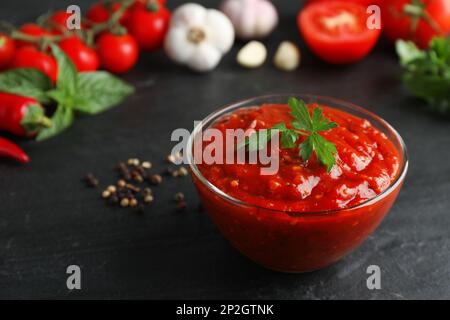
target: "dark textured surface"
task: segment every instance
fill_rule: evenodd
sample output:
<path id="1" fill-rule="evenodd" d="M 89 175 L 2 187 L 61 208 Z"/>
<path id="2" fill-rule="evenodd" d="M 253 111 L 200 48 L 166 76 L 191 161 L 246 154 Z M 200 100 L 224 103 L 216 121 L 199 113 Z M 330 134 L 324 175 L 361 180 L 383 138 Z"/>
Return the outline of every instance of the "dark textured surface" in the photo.
<path id="1" fill-rule="evenodd" d="M 137 93 L 116 109 L 95 117 L 79 118 L 70 130 L 55 138 L 42 143 L 20 141 L 34 161 L 24 168 L 2 160 L 0 166 L 0 298 L 202 298 L 369 299 L 450 298 L 450 148 L 450 123 L 423 111 L 421 103 L 408 97 L 398 80 L 400 70 L 391 48 L 386 44 L 379 45 L 374 53 L 361 63 L 347 67 L 333 67 L 320 62 L 304 49 L 303 66 L 293 74 L 276 71 L 269 63 L 257 70 L 245 71 L 235 66 L 234 59 L 237 45 L 215 72 L 205 75 L 197 75 L 173 65 L 162 54 L 143 54 L 138 67 L 125 78 L 137 86 Z M 104 184 L 112 181 L 112 166 L 120 159 L 136 156 L 151 159 L 162 169 L 162 159 L 170 149 L 170 132 L 177 127 L 191 128 L 195 119 L 199 120 L 222 105 L 244 98 L 272 92 L 297 92 L 321 94 L 345 99 L 365 107 L 386 119 L 401 133 L 409 149 L 410 171 L 403 189 L 391 212 L 376 232 L 356 251 L 338 263 L 326 269 L 309 274 L 291 275 L 268 271 L 252 263 L 233 249 L 219 233 L 206 214 L 195 211 L 199 200 L 189 179 L 168 181 L 156 191 L 156 202 L 151 211 L 139 216 L 104 206 L 97 192 L 84 188 L 79 179 L 87 171 L 94 171 Z M 18 1 L 0 1 L 0 18 L 22 23 L 39 13 L 74 1 Z M 301 44 L 295 25 L 295 14 L 300 5 L 288 0 L 277 2 L 283 15 L 282 24 L 268 42 L 271 53 L 280 40 L 291 39 Z M 65 268 L 71 264 L 80 265 L 82 270 L 82 291 L 67 291 Z M 382 268 L 382 290 L 370 291 L 366 288 L 366 267 L 372 263 Z M 186 193 L 190 207 L 187 213 L 174 213 L 171 197 L 178 189 Z M 82 1 L 82 8 L 86 8 L 88 1 Z"/>

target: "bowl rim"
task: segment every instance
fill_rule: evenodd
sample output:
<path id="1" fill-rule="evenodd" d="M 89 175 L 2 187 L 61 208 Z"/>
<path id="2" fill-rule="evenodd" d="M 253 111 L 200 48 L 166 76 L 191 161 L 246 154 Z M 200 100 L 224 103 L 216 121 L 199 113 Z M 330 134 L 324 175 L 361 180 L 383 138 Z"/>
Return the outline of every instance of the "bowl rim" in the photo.
<path id="1" fill-rule="evenodd" d="M 386 197 L 399 187 L 398 186 L 402 184 L 408 171 L 409 163 L 407 148 L 402 137 L 387 121 L 368 110 L 364 108 L 344 100 L 326 96 L 311 94 L 294 93 L 290 94 L 278 93 L 252 97 L 240 100 L 236 102 L 230 103 L 212 112 L 196 125 L 190 135 L 186 146 L 187 158 L 191 171 L 196 178 L 212 192 L 227 201 L 239 206 L 243 206 L 250 207 L 276 213 L 283 213 L 295 217 L 329 215 L 333 213 L 345 212 L 359 209 L 364 207 L 373 205 Z M 217 187 L 204 177 L 195 163 L 193 157 L 193 144 L 194 138 L 202 129 L 204 124 L 212 121 L 212 124 L 216 120 L 232 111 L 242 108 L 251 108 L 251 101 L 256 101 L 286 98 L 286 102 L 288 97 L 295 97 L 303 99 L 317 100 L 318 103 L 329 101 L 336 105 L 342 105 L 354 110 L 368 115 L 376 120 L 390 132 L 397 141 L 401 148 L 398 153 L 402 155 L 403 162 L 400 172 L 394 181 L 385 190 L 374 197 L 356 205 L 348 207 L 334 209 L 314 211 L 302 211 L 298 212 L 273 209 L 259 205 L 246 202 L 231 196 Z M 261 103 L 254 105 L 258 107 Z M 337 107 L 329 106 L 332 109 Z M 391 138 L 388 138 L 394 143 Z"/>

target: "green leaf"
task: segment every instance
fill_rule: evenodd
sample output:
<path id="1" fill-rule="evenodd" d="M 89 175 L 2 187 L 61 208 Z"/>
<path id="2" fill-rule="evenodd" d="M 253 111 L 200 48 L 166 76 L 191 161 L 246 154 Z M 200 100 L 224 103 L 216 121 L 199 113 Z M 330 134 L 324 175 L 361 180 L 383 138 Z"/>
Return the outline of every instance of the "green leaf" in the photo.
<path id="1" fill-rule="evenodd" d="M 304 102 L 292 97 L 288 99 L 288 104 L 291 108 L 291 114 L 294 118 L 291 124 L 295 129 L 302 130 L 310 132 L 313 131 L 313 126 L 311 118 L 306 105 Z"/>
<path id="2" fill-rule="evenodd" d="M 314 147 L 312 143 L 311 144 L 311 140 L 309 137 L 301 144 L 300 145 L 300 154 L 303 160 L 306 161 L 311 158 L 313 151 Z"/>
<path id="3" fill-rule="evenodd" d="M 76 94 L 78 77 L 76 67 L 67 55 L 55 44 L 51 44 L 52 52 L 57 62 L 58 68 L 57 84 L 57 88 L 62 91 L 68 96 L 73 96 Z"/>
<path id="4" fill-rule="evenodd" d="M 258 151 L 263 149 L 266 148 L 268 143 L 273 137 L 277 131 L 269 129 L 268 130 L 264 130 L 258 131 L 253 134 L 245 139 L 249 142 L 248 143 L 244 144 L 248 146 L 248 151 L 251 152 Z"/>
<path id="5" fill-rule="evenodd" d="M 57 109 L 51 120 L 52 120 L 52 126 L 46 129 L 41 130 L 36 138 L 39 142 L 40 141 L 47 139 L 56 135 L 60 133 L 71 125 L 74 119 L 73 110 L 70 108 L 65 107 L 61 105 L 58 105 Z"/>
<path id="6" fill-rule="evenodd" d="M 310 137 L 313 147 L 316 152 L 317 157 L 320 163 L 326 166 L 326 167 L 328 173 L 332 168 L 335 163 L 335 159 L 334 155 L 337 151 L 335 145 L 316 133 L 313 133 Z"/>
<path id="7" fill-rule="evenodd" d="M 78 76 L 78 80 L 77 95 L 74 104 L 75 109 L 84 113 L 91 114 L 96 114 L 104 111 L 120 103 L 128 96 L 134 92 L 134 88 L 120 79 L 106 72 L 101 71 L 99 72 L 90 72 L 80 73 Z"/>
<path id="8" fill-rule="evenodd" d="M 398 56 L 399 54 L 400 60 L 402 65 L 406 65 L 410 63 L 415 60 L 423 58 L 425 55 L 423 51 L 422 51 L 411 41 L 398 40 L 396 43 L 396 49 Z"/>
<path id="9" fill-rule="evenodd" d="M 403 81 L 405 85 L 412 94 L 428 102 L 430 109 L 442 114 L 450 114 L 450 38 L 438 37 L 431 41 L 429 50 L 425 51 L 418 50 L 413 43 L 397 42 L 397 51 L 400 57 L 400 61 L 404 68 Z"/>
<path id="10" fill-rule="evenodd" d="M 324 117 L 323 110 L 317 107 L 313 109 L 311 117 L 305 102 L 294 98 L 289 98 L 288 103 L 291 109 L 291 114 L 294 118 L 291 123 L 293 129 L 288 129 L 285 123 L 278 123 L 273 128 L 281 131 L 281 141 L 283 148 L 296 148 L 298 140 L 301 134 L 307 137 L 300 145 L 299 154 L 305 162 L 310 159 L 314 151 L 316 151 L 316 155 L 319 162 L 327 167 L 327 171 L 330 171 L 335 162 L 334 154 L 337 152 L 335 145 L 321 136 L 318 132 L 329 130 L 338 126 L 337 124 Z"/>
<path id="11" fill-rule="evenodd" d="M 0 73 L 0 92 L 4 92 L 24 96 L 35 98 L 37 100 L 42 103 L 47 103 L 50 101 L 45 92 L 53 87 L 51 81 L 43 72 L 33 68 L 17 68 Z"/>

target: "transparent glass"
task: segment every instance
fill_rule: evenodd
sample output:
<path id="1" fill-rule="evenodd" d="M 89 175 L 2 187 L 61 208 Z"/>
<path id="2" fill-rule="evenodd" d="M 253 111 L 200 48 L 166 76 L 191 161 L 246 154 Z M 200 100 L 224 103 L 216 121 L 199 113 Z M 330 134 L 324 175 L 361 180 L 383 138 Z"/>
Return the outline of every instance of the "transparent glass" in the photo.
<path id="1" fill-rule="evenodd" d="M 204 206 L 212 219 L 225 237 L 242 253 L 254 261 L 268 268 L 285 272 L 306 272 L 319 269 L 334 263 L 360 245 L 379 225 L 392 206 L 401 188 L 408 169 L 408 159 L 406 147 L 402 139 L 393 127 L 376 115 L 358 106 L 332 98 L 302 94 L 287 94 L 263 96 L 244 100 L 224 107 L 207 116 L 192 132 L 187 148 L 187 157 L 190 163 L 191 175 Z M 400 155 L 401 167 L 398 177 L 384 192 L 365 202 L 349 208 L 315 212 L 288 212 L 274 210 L 246 203 L 227 194 L 216 187 L 204 177 L 194 162 L 193 152 L 193 141 L 201 132 L 202 127 L 208 128 L 225 115 L 240 109 L 258 106 L 265 103 L 285 104 L 291 95 L 310 103 L 317 103 L 341 110 L 367 120 L 391 140 Z"/>

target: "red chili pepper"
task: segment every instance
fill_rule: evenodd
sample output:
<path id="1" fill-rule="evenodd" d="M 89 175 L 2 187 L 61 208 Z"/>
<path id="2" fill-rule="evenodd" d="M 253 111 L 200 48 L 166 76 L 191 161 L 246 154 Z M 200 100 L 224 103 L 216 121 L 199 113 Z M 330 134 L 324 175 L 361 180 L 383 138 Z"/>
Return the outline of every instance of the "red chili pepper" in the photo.
<path id="1" fill-rule="evenodd" d="M 24 97 L 6 93 L 0 93 L 0 130 L 7 131 L 19 136 L 34 136 L 42 127 L 51 127 L 51 120 L 45 116 L 43 107 L 39 103 L 38 101 L 32 98 Z"/>
<path id="2" fill-rule="evenodd" d="M 0 137 L 0 157 L 3 157 L 10 158 L 22 163 L 28 163 L 30 160 L 27 154 L 19 147 L 15 144 L 8 140 L 4 138 Z"/>

